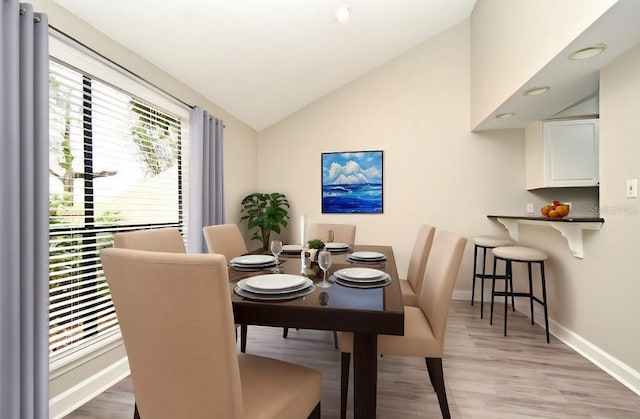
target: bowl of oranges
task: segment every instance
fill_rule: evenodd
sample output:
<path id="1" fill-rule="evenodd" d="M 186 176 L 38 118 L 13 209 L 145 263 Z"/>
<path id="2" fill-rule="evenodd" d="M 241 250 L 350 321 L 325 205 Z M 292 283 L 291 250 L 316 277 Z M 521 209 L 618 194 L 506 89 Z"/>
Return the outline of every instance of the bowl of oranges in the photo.
<path id="1" fill-rule="evenodd" d="M 542 207 L 541 210 L 542 215 L 548 218 L 562 218 L 569 214 L 570 210 L 570 206 L 567 204 L 561 203 L 558 201 L 553 201 L 553 203 Z"/>

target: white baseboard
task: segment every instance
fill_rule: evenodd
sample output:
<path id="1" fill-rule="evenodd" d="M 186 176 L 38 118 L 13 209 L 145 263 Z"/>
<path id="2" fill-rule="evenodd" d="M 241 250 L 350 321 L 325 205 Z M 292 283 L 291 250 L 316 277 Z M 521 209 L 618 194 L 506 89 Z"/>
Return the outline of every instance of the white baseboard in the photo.
<path id="1" fill-rule="evenodd" d="M 590 361 L 611 376 L 637 394 L 640 395 L 640 372 L 635 370 L 631 367 L 574 332 L 568 329 L 549 317 L 549 330 L 552 335 L 557 338 Z M 471 297 L 471 291 L 461 290 L 454 290 L 452 297 L 453 300 L 463 300 L 470 301 Z M 538 312 L 538 307 L 536 307 L 535 313 L 535 322 L 544 328 L 544 315 L 542 311 Z M 517 303 L 515 308 L 530 319 L 530 312 L 520 310 Z M 479 301 L 479 293 L 477 291 L 475 300 Z M 487 294 L 485 291 L 485 298 Z"/>
<path id="2" fill-rule="evenodd" d="M 87 379 L 55 397 L 49 400 L 50 419 L 57 419 L 62 418 L 103 392 L 126 377 L 130 374 L 128 359 L 125 357 Z"/>

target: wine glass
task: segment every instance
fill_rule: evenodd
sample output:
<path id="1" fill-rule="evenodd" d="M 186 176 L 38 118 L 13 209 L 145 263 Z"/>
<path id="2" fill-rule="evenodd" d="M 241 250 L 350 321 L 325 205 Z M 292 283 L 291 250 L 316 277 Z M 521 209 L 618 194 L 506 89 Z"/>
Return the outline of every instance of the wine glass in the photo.
<path id="1" fill-rule="evenodd" d="M 271 271 L 274 273 L 278 273 L 280 272 L 279 265 L 279 256 L 283 250 L 283 246 L 282 241 L 278 240 L 272 240 L 270 245 L 270 249 L 276 260 L 276 263 L 274 267 Z"/>
<path id="2" fill-rule="evenodd" d="M 315 284 L 319 287 L 323 288 L 327 288 L 331 285 L 326 279 L 326 271 L 330 268 L 331 264 L 331 258 L 332 256 L 330 252 L 325 249 L 325 250 L 320 251 L 318 259 L 318 264 L 320 268 L 323 272 L 323 280 L 321 283 Z"/>

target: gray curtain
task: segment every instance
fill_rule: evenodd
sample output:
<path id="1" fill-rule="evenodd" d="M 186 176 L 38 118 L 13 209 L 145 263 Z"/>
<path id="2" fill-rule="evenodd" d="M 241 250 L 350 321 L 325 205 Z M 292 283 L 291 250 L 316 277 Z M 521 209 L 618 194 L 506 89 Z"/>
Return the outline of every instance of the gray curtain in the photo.
<path id="1" fill-rule="evenodd" d="M 48 419 L 48 39 L 48 25 L 46 15 L 33 12 L 31 5 L 21 4 L 16 0 L 2 0 L 0 11 L 0 238 L 0 357 L 0 419 Z"/>
<path id="2" fill-rule="evenodd" d="M 187 244 L 189 253 L 206 253 L 207 249 L 202 230 L 204 226 L 225 223 L 223 168 L 223 131 L 224 125 L 222 121 L 214 117 L 199 107 L 194 107 L 190 113 L 190 122 L 189 199 Z"/>

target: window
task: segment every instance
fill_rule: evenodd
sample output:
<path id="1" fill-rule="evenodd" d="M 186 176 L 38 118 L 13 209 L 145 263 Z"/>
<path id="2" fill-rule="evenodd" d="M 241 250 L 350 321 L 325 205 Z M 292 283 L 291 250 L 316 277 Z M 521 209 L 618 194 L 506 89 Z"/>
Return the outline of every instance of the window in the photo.
<path id="1" fill-rule="evenodd" d="M 139 81 L 78 50 L 54 40 L 52 44 L 50 67 L 50 251 L 50 358 L 58 359 L 119 332 L 116 316 L 102 271 L 99 254 L 101 249 L 111 245 L 113 233 L 133 229 L 172 226 L 183 228 L 183 213 L 184 191 L 183 166 L 184 140 L 187 136 L 188 116 L 186 108 L 169 110 L 163 105 L 168 100 Z"/>

